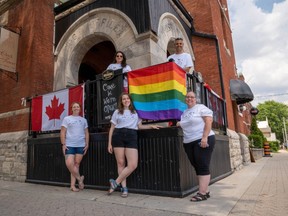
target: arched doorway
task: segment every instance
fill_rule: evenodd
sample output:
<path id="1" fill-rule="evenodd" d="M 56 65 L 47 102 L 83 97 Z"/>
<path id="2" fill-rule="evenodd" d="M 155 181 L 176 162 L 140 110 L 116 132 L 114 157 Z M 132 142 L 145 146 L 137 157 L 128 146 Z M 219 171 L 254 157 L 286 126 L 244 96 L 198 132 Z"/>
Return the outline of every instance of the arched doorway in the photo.
<path id="1" fill-rule="evenodd" d="M 113 60 L 114 55 L 116 51 L 114 46 L 112 42 L 110 41 L 103 41 L 93 46 L 85 55 L 80 65 L 78 77 L 78 80 L 79 84 L 84 82 L 88 80 L 95 80 L 97 74 L 99 74 L 103 72 Z"/>
<path id="2" fill-rule="evenodd" d="M 126 53 L 127 58 L 129 64 L 138 61 L 139 63 L 139 55 L 142 62 L 146 63 L 146 57 L 143 53 L 143 45 L 142 41 L 136 41 L 138 34 L 136 29 L 133 23 L 127 15 L 120 11 L 110 8 L 97 8 L 83 15 L 72 24 L 63 35 L 58 43 L 54 53 L 55 59 L 54 90 L 63 89 L 63 88 L 79 84 L 86 80 L 94 78 L 94 74 L 92 73 L 98 74 L 104 71 L 113 60 L 113 57 L 116 50 L 120 50 Z M 135 55 L 133 51 L 137 47 L 140 54 Z"/>

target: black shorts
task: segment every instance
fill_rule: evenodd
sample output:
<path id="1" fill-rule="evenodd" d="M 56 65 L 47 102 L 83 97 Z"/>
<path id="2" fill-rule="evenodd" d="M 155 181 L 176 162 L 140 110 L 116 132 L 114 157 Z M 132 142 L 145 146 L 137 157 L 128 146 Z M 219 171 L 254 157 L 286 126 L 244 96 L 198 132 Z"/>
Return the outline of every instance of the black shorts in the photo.
<path id="1" fill-rule="evenodd" d="M 128 148 L 138 149 L 138 139 L 137 130 L 130 129 L 124 128 L 119 128 L 121 129 L 115 128 L 113 132 L 112 139 L 112 144 L 113 148 L 119 147 Z"/>

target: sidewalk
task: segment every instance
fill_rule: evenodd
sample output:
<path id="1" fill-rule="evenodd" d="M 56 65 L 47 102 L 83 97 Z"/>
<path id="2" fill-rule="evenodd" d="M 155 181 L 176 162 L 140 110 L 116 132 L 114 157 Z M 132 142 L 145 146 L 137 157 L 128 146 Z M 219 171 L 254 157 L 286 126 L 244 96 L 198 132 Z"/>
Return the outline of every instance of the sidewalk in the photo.
<path id="1" fill-rule="evenodd" d="M 0 212 L 1 216 L 29 216 L 33 215 L 42 216 L 60 216 L 64 215 L 71 216 L 93 215 L 102 216 L 135 216 L 171 216 L 204 215 L 210 216 L 245 215 L 265 215 L 287 215 L 288 211 L 288 154 L 285 150 L 280 152 L 273 154 L 273 157 L 265 157 L 247 166 L 224 179 L 217 182 L 210 186 L 211 197 L 206 201 L 195 203 L 190 201 L 190 196 L 183 198 L 174 198 L 130 193 L 128 198 L 121 198 L 118 192 L 114 192 L 112 196 L 107 196 L 105 191 L 86 189 L 78 193 L 72 192 L 66 187 L 59 187 L 35 184 L 4 181 L 0 181 Z"/>

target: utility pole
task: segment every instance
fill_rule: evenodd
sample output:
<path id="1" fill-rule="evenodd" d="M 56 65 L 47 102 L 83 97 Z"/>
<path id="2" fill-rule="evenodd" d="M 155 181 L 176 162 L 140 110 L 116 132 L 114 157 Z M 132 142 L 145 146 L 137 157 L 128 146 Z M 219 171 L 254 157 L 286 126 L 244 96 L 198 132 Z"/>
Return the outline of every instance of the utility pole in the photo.
<path id="1" fill-rule="evenodd" d="M 284 138 L 285 141 L 284 146 L 286 144 L 287 145 L 288 145 L 288 144 L 287 141 L 287 136 L 286 125 L 286 121 L 284 117 L 283 118 L 284 130 L 284 134 L 285 140 Z M 288 146 L 287 146 L 287 150 L 288 148 Z"/>
<path id="2" fill-rule="evenodd" d="M 282 128 L 283 140 L 283 149 L 285 149 L 285 145 L 287 142 L 285 135 L 284 128 Z"/>

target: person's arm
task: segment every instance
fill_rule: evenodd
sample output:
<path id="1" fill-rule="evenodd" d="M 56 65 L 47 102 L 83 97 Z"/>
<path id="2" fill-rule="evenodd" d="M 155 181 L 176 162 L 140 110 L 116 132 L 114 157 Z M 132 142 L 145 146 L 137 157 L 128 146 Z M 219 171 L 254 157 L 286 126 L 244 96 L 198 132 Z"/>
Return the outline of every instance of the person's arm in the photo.
<path id="1" fill-rule="evenodd" d="M 190 70 L 193 66 L 194 68 L 194 66 L 191 55 L 188 53 L 187 52 L 186 59 L 186 66 L 185 64 L 186 67 L 182 69 L 185 70 L 188 74 Z"/>
<path id="2" fill-rule="evenodd" d="M 186 67 L 184 68 L 182 69 L 188 73 L 192 67 Z"/>
<path id="3" fill-rule="evenodd" d="M 89 147 L 89 132 L 88 128 L 85 128 L 85 143 L 84 152 L 84 156 L 86 154 Z"/>
<path id="4" fill-rule="evenodd" d="M 68 149 L 66 145 L 66 136 L 67 128 L 66 128 L 63 126 L 61 126 L 60 137 L 61 142 L 62 146 L 63 155 L 65 155 L 65 150 Z"/>
<path id="5" fill-rule="evenodd" d="M 111 69 L 112 65 L 113 64 L 109 64 L 106 70 L 113 70 Z"/>
<path id="6" fill-rule="evenodd" d="M 151 124 L 143 125 L 141 121 L 138 125 L 138 129 L 158 129 L 163 127 L 161 126 L 156 124 L 155 126 L 155 124 Z"/>
<path id="7" fill-rule="evenodd" d="M 205 125 L 204 124 L 204 129 L 201 141 L 201 147 L 208 147 L 208 142 L 207 144 L 209 134 L 212 128 L 212 126 L 213 118 L 209 116 L 206 116 L 202 117 L 204 121 Z"/>
<path id="8" fill-rule="evenodd" d="M 132 71 L 131 67 L 128 65 L 126 65 L 126 70 L 124 71 L 128 72 Z"/>
<path id="9" fill-rule="evenodd" d="M 112 122 L 111 125 L 109 132 L 108 139 L 108 151 L 111 155 L 113 152 L 112 141 L 112 137 L 115 127 L 115 126 Z"/>

